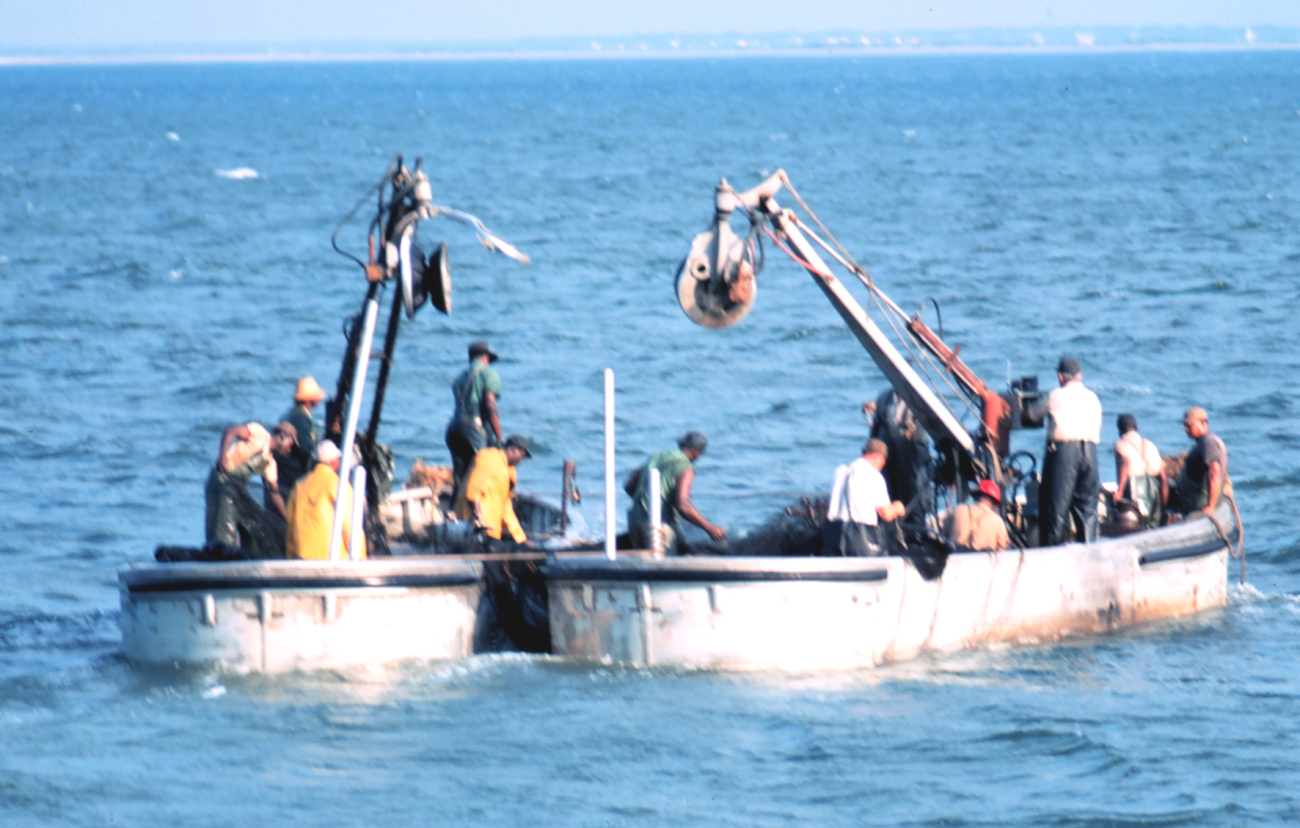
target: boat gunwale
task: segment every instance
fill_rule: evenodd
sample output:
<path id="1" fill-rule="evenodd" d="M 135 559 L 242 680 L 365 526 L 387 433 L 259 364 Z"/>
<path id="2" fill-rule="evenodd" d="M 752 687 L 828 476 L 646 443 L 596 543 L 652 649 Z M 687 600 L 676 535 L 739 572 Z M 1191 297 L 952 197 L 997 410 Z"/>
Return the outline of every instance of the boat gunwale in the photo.
<path id="1" fill-rule="evenodd" d="M 540 569 L 548 581 L 667 582 L 796 582 L 800 581 L 875 582 L 887 580 L 889 571 L 910 559 L 900 556 L 856 558 L 758 556 L 734 557 L 716 555 L 666 558 L 620 558 L 612 560 L 597 556 L 550 561 Z M 1129 535 L 1100 539 L 1090 544 L 1074 544 L 993 551 L 960 550 L 951 554 L 956 557 L 1045 555 L 1067 551 L 1132 555 L 1139 568 L 1168 561 L 1205 557 L 1224 550 L 1224 539 L 1211 521 L 1196 519 Z M 1221 506 L 1215 518 L 1229 520 L 1225 531 L 1229 541 L 1235 543 L 1241 535 L 1226 506 Z"/>
<path id="2" fill-rule="evenodd" d="M 351 590 L 431 588 L 469 586 L 482 581 L 482 565 L 475 562 L 463 560 L 386 560 L 357 561 L 250 561 L 162 563 L 137 564 L 118 572 L 120 585 L 132 595 L 184 592 L 302 590 Z"/>

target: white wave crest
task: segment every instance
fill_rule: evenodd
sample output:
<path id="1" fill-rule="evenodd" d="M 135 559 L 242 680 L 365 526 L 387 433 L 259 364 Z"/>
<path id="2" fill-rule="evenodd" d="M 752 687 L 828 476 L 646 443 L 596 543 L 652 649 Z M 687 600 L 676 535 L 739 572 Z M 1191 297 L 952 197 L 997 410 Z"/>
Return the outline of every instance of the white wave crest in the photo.
<path id="1" fill-rule="evenodd" d="M 1237 583 L 1229 584 L 1228 591 L 1231 602 L 1235 604 L 1251 604 L 1268 602 L 1284 596 L 1263 593 L 1250 583 L 1243 584 Z"/>
<path id="2" fill-rule="evenodd" d="M 258 179 L 261 177 L 257 171 L 251 168 L 245 167 L 241 167 L 227 170 L 217 169 L 213 170 L 217 176 L 228 179 L 235 180 L 247 180 Z"/>

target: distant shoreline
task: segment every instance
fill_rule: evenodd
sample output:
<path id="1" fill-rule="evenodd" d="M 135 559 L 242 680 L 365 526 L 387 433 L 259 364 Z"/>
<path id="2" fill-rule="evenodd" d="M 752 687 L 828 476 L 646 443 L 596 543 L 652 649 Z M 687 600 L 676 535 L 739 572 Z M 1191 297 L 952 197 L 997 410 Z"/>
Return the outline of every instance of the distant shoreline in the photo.
<path id="1" fill-rule="evenodd" d="M 1086 46 L 1038 45 L 1014 46 L 913 46 L 874 48 L 835 47 L 788 49 L 648 50 L 399 52 L 321 53 L 306 52 L 212 53 L 146 55 L 0 55 L 0 67 L 23 67 L 212 64 L 513 61 L 577 60 L 672 60 L 711 58 L 737 59 L 771 57 L 838 58 L 860 58 L 1003 55 L 1024 56 L 1045 56 L 1144 53 L 1175 53 L 1300 51 L 1300 43 L 1154 43 Z"/>

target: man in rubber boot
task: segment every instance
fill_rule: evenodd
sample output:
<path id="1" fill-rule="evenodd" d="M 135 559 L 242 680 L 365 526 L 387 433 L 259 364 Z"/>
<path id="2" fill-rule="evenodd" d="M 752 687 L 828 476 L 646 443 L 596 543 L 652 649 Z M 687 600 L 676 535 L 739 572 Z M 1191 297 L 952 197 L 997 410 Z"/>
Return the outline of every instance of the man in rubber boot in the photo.
<path id="1" fill-rule="evenodd" d="M 486 447 L 477 453 L 465 483 L 455 502 L 456 514 L 463 520 L 474 520 L 492 540 L 501 540 L 504 527 L 516 543 L 527 543 L 527 537 L 513 509 L 513 499 L 517 485 L 517 466 L 522 460 L 531 457 L 529 439 L 518 435 L 513 435 L 506 439 L 503 448 Z"/>
<path id="2" fill-rule="evenodd" d="M 452 384 L 455 410 L 446 430 L 445 440 L 452 458 L 455 497 L 462 492 L 466 478 L 477 454 L 484 448 L 502 446 L 502 433 L 496 401 L 501 393 L 501 380 L 496 371 L 489 366 L 499 358 L 484 341 L 476 341 L 469 345 L 469 366 Z"/>
<path id="3" fill-rule="evenodd" d="M 1065 356 L 1059 361 L 1057 371 L 1059 387 L 1030 407 L 1030 415 L 1035 421 L 1047 416 L 1047 438 L 1039 500 L 1039 545 L 1045 547 L 1063 544 L 1069 532 L 1072 514 L 1082 526 L 1082 543 L 1094 542 L 1098 531 L 1098 503 L 1100 492 L 1097 452 L 1102 424 L 1102 407 L 1097 395 L 1083 385 L 1081 367 L 1073 357 Z"/>
<path id="4" fill-rule="evenodd" d="M 1163 504 L 1168 500 L 1168 484 L 1161 455 L 1154 443 L 1139 434 L 1136 416 L 1126 412 L 1117 418 L 1117 429 L 1121 438 L 1114 444 L 1117 480 L 1116 498 L 1129 500 L 1137 504 L 1140 524 L 1144 528 L 1153 528 L 1161 524 L 1163 516 Z"/>
<path id="5" fill-rule="evenodd" d="M 267 513 L 287 520 L 284 502 L 278 491 L 278 469 L 271 450 L 271 436 L 259 423 L 251 422 L 246 424 L 229 426 L 223 433 L 218 456 L 205 487 L 205 540 L 209 543 L 220 543 L 232 548 L 243 548 L 250 558 L 279 557 L 283 554 L 283 524 L 278 525 Z M 247 480 L 253 476 L 261 474 L 270 509 L 265 511 L 247 492 Z"/>
<path id="6" fill-rule="evenodd" d="M 691 490 L 695 474 L 693 464 L 704 452 L 709 441 L 701 432 L 691 431 L 678 440 L 678 449 L 656 453 L 627 479 L 624 489 L 634 500 L 627 513 L 629 537 L 633 547 L 639 549 L 653 549 L 650 515 L 650 469 L 656 469 L 660 471 L 661 521 L 664 555 L 670 556 L 679 554 L 680 519 L 684 518 L 702 529 L 715 541 L 723 541 L 726 536 L 725 530 L 705 519 L 691 501 Z"/>

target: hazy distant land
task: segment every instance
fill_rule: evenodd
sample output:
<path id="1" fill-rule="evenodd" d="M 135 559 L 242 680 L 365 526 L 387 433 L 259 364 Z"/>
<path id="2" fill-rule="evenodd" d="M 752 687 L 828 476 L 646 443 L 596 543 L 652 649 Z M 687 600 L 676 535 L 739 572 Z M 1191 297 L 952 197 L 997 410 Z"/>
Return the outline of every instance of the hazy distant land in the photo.
<path id="1" fill-rule="evenodd" d="M 1209 27 L 1099 27 L 989 28 L 942 31 L 843 31 L 797 34 L 644 35 L 620 37 L 554 38 L 501 41 L 216 43 L 131 45 L 112 48 L 17 49 L 0 46 L 0 65 L 93 64 L 97 63 L 306 62 L 386 60 L 506 59 L 779 55 L 833 55 L 1080 52 L 1092 51 L 1300 49 L 1300 28 L 1272 26 L 1241 28 Z"/>

